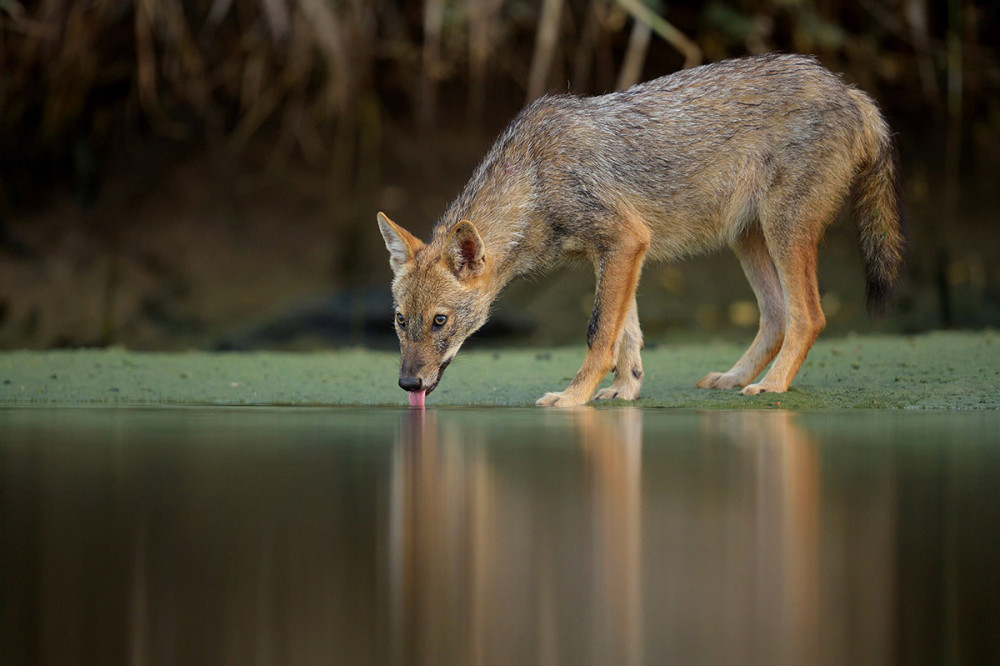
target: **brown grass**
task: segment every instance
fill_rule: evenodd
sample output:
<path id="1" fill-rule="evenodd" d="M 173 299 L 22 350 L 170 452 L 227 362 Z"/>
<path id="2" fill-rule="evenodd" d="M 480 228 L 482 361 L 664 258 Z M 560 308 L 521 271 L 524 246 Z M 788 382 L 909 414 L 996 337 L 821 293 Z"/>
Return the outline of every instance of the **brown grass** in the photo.
<path id="1" fill-rule="evenodd" d="M 911 0 L 890 11 L 875 3 L 710 3 L 698 12 L 651 0 L 547 0 L 533 4 L 508 0 L 168 0 L 39 0 L 4 0 L 0 8 L 0 179 L 32 156 L 57 151 L 81 138 L 98 150 L 112 129 L 127 124 L 176 140 L 206 140 L 240 150 L 267 128 L 283 155 L 295 153 L 310 163 L 338 168 L 344 152 L 353 153 L 367 113 L 393 113 L 435 127 L 455 119 L 455 111 L 442 112 L 442 87 L 451 84 L 466 92 L 462 111 L 475 123 L 494 105 L 487 97 L 493 89 L 524 91 L 515 103 L 567 85 L 575 92 L 602 92 L 678 68 L 732 55 L 776 49 L 813 52 L 876 94 L 881 79 L 916 92 L 931 109 L 953 108 L 957 81 L 968 90 L 991 82 L 990 76 L 962 75 L 963 61 L 976 71 L 996 73 L 995 53 L 978 40 L 991 26 L 978 26 L 972 2 L 945 26 L 933 24 L 924 6 Z M 936 82 L 947 78 L 949 92 L 941 91 Z"/>

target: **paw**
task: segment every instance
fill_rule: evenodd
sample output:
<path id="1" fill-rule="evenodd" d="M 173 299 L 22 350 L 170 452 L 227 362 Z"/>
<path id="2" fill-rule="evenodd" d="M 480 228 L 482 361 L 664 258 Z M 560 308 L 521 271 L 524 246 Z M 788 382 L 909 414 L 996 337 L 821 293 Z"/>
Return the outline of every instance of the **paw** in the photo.
<path id="1" fill-rule="evenodd" d="M 629 386 L 631 385 L 617 386 L 613 384 L 611 386 L 600 390 L 594 396 L 594 400 L 605 400 L 618 399 L 631 401 L 637 399 L 639 395 L 639 386 Z"/>
<path id="2" fill-rule="evenodd" d="M 711 372 L 695 384 L 697 388 L 710 389 L 719 389 L 726 390 L 738 387 L 743 385 L 742 379 L 729 373 Z"/>
<path id="3" fill-rule="evenodd" d="M 758 395 L 764 393 L 782 393 L 786 391 L 787 387 L 770 384 L 766 382 L 759 382 L 761 383 L 749 384 L 740 392 L 745 395 Z"/>
<path id="4" fill-rule="evenodd" d="M 545 406 L 568 407 L 585 404 L 586 400 L 574 399 L 565 392 L 548 392 L 536 401 L 536 406 Z"/>

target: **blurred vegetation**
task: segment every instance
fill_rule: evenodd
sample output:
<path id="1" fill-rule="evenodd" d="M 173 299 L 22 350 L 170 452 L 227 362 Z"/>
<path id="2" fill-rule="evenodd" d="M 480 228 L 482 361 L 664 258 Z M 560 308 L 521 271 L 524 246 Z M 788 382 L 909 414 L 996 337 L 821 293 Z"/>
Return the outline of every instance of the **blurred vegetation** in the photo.
<path id="1" fill-rule="evenodd" d="M 50 252 L 69 253 L 65 268 L 46 267 L 45 280 L 92 284 L 100 334 L 38 333 L 73 302 L 43 309 L 17 290 L 43 281 L 29 265 L 21 265 L 18 286 L 0 290 L 0 346 L 95 343 L 122 340 L 123 325 L 139 317 L 176 322 L 219 311 L 206 300 L 178 315 L 170 303 L 226 273 L 184 272 L 177 248 L 154 236 L 135 241 L 137 225 L 166 225 L 183 215 L 143 193 L 159 191 L 174 205 L 165 169 L 143 170 L 143 155 L 208 156 L 208 177 L 186 176 L 197 185 L 217 188 L 207 194 L 191 186 L 191 203 L 207 212 L 222 199 L 240 200 L 241 186 L 259 195 L 249 203 L 231 205 L 226 230 L 265 225 L 245 209 L 261 210 L 262 187 L 242 184 L 233 173 L 266 173 L 285 205 L 268 213 L 281 233 L 300 223 L 303 237 L 318 237 L 304 222 L 314 205 L 329 209 L 336 228 L 328 250 L 291 251 L 283 266 L 271 266 L 263 249 L 254 258 L 265 271 L 311 266 L 302 256 L 312 251 L 333 285 L 356 287 L 383 277 L 384 260 L 371 223 L 375 207 L 406 208 L 418 233 L 462 183 L 494 134 L 524 103 L 548 91 L 605 92 L 702 62 L 775 50 L 811 53 L 880 100 L 903 141 L 908 196 L 917 209 L 918 245 L 929 249 L 929 258 L 911 263 L 924 283 L 940 282 L 939 316 L 920 325 L 953 323 L 950 285 L 963 274 L 974 284 L 1000 287 L 985 253 L 967 261 L 947 248 L 957 243 L 924 218 L 963 219 L 960 191 L 996 189 L 993 175 L 1000 164 L 1000 5 L 982 0 L 860 0 L 712 0 L 708 2 L 646 0 L 0 0 L 0 262 L 36 260 Z M 69 193 L 84 222 L 56 207 L 56 213 L 103 247 L 95 251 L 53 248 L 59 233 L 25 232 L 22 211 L 51 207 L 58 192 Z M 309 289 L 303 280 L 282 285 L 277 276 L 269 282 L 273 298 Z M 218 298 L 243 313 L 253 307 L 250 296 L 230 290 Z M 297 187 L 329 192 L 296 205 Z M 102 266 L 98 277 L 81 277 L 80 263 Z M 128 288 L 153 292 L 125 296 Z"/>
<path id="2" fill-rule="evenodd" d="M 661 0 L 398 0 L 43 0 L 34 3 L 0 0 L 0 166 L 7 196 L 14 201 L 52 168 L 69 169 L 80 179 L 92 178 L 115 131 L 150 132 L 178 141 L 207 141 L 239 150 L 266 129 L 279 150 L 317 165 L 351 152 L 365 117 L 386 110 L 399 117 L 415 117 L 427 127 L 441 122 L 440 96 L 443 88 L 461 89 L 467 117 L 480 122 L 491 91 L 504 94 L 503 113 L 551 88 L 571 87 L 575 92 L 597 92 L 625 86 L 642 78 L 647 69 L 658 75 L 705 60 L 778 49 L 818 54 L 832 68 L 845 71 L 874 93 L 889 87 L 898 105 L 915 105 L 941 117 L 975 116 L 998 130 L 1000 74 L 995 36 L 1000 17 L 996 3 L 914 0 L 843 2 L 835 0 L 750 0 L 668 3 Z M 512 90 L 523 96 L 511 104 Z"/>

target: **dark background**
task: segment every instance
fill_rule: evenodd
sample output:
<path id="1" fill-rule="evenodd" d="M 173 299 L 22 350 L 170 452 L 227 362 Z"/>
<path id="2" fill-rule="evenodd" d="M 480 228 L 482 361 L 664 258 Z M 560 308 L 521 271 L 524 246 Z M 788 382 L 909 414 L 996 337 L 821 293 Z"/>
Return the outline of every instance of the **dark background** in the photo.
<path id="1" fill-rule="evenodd" d="M 700 62 L 774 50 L 810 53 L 879 100 L 898 135 L 909 221 L 907 263 L 893 314 L 878 323 L 866 319 L 854 226 L 846 215 L 830 229 L 821 250 L 820 281 L 830 334 L 864 331 L 914 332 L 937 328 L 996 326 L 1000 321 L 1000 232 L 996 220 L 1000 163 L 1000 5 L 983 1 L 785 0 L 699 3 L 632 0 L 455 1 L 321 0 L 51 0 L 35 3 L 0 0 L 0 348 L 40 348 L 119 344 L 138 349 L 306 348 L 347 345 L 393 346 L 387 257 L 374 220 L 378 209 L 424 238 L 495 137 L 523 104 L 546 91 L 600 93 Z M 733 255 L 722 253 L 677 264 L 647 266 L 640 289 L 640 313 L 648 340 L 708 336 L 749 338 L 756 323 L 753 297 Z M 585 265 L 512 286 L 501 300 L 494 321 L 477 339 L 537 344 L 582 343 L 592 297 L 593 277 Z"/>

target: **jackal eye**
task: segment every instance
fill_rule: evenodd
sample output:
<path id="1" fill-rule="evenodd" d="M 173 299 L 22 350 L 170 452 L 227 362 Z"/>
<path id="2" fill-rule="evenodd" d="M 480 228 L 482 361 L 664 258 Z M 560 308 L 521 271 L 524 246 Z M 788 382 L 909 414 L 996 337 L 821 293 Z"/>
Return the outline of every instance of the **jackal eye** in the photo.
<path id="1" fill-rule="evenodd" d="M 436 327 L 440 327 L 444 325 L 447 321 L 447 316 L 440 314 L 434 317 L 433 322 Z"/>
<path id="2" fill-rule="evenodd" d="M 406 321 L 402 314 L 397 312 L 395 319 L 396 323 L 401 329 L 405 329 L 406 325 Z"/>

